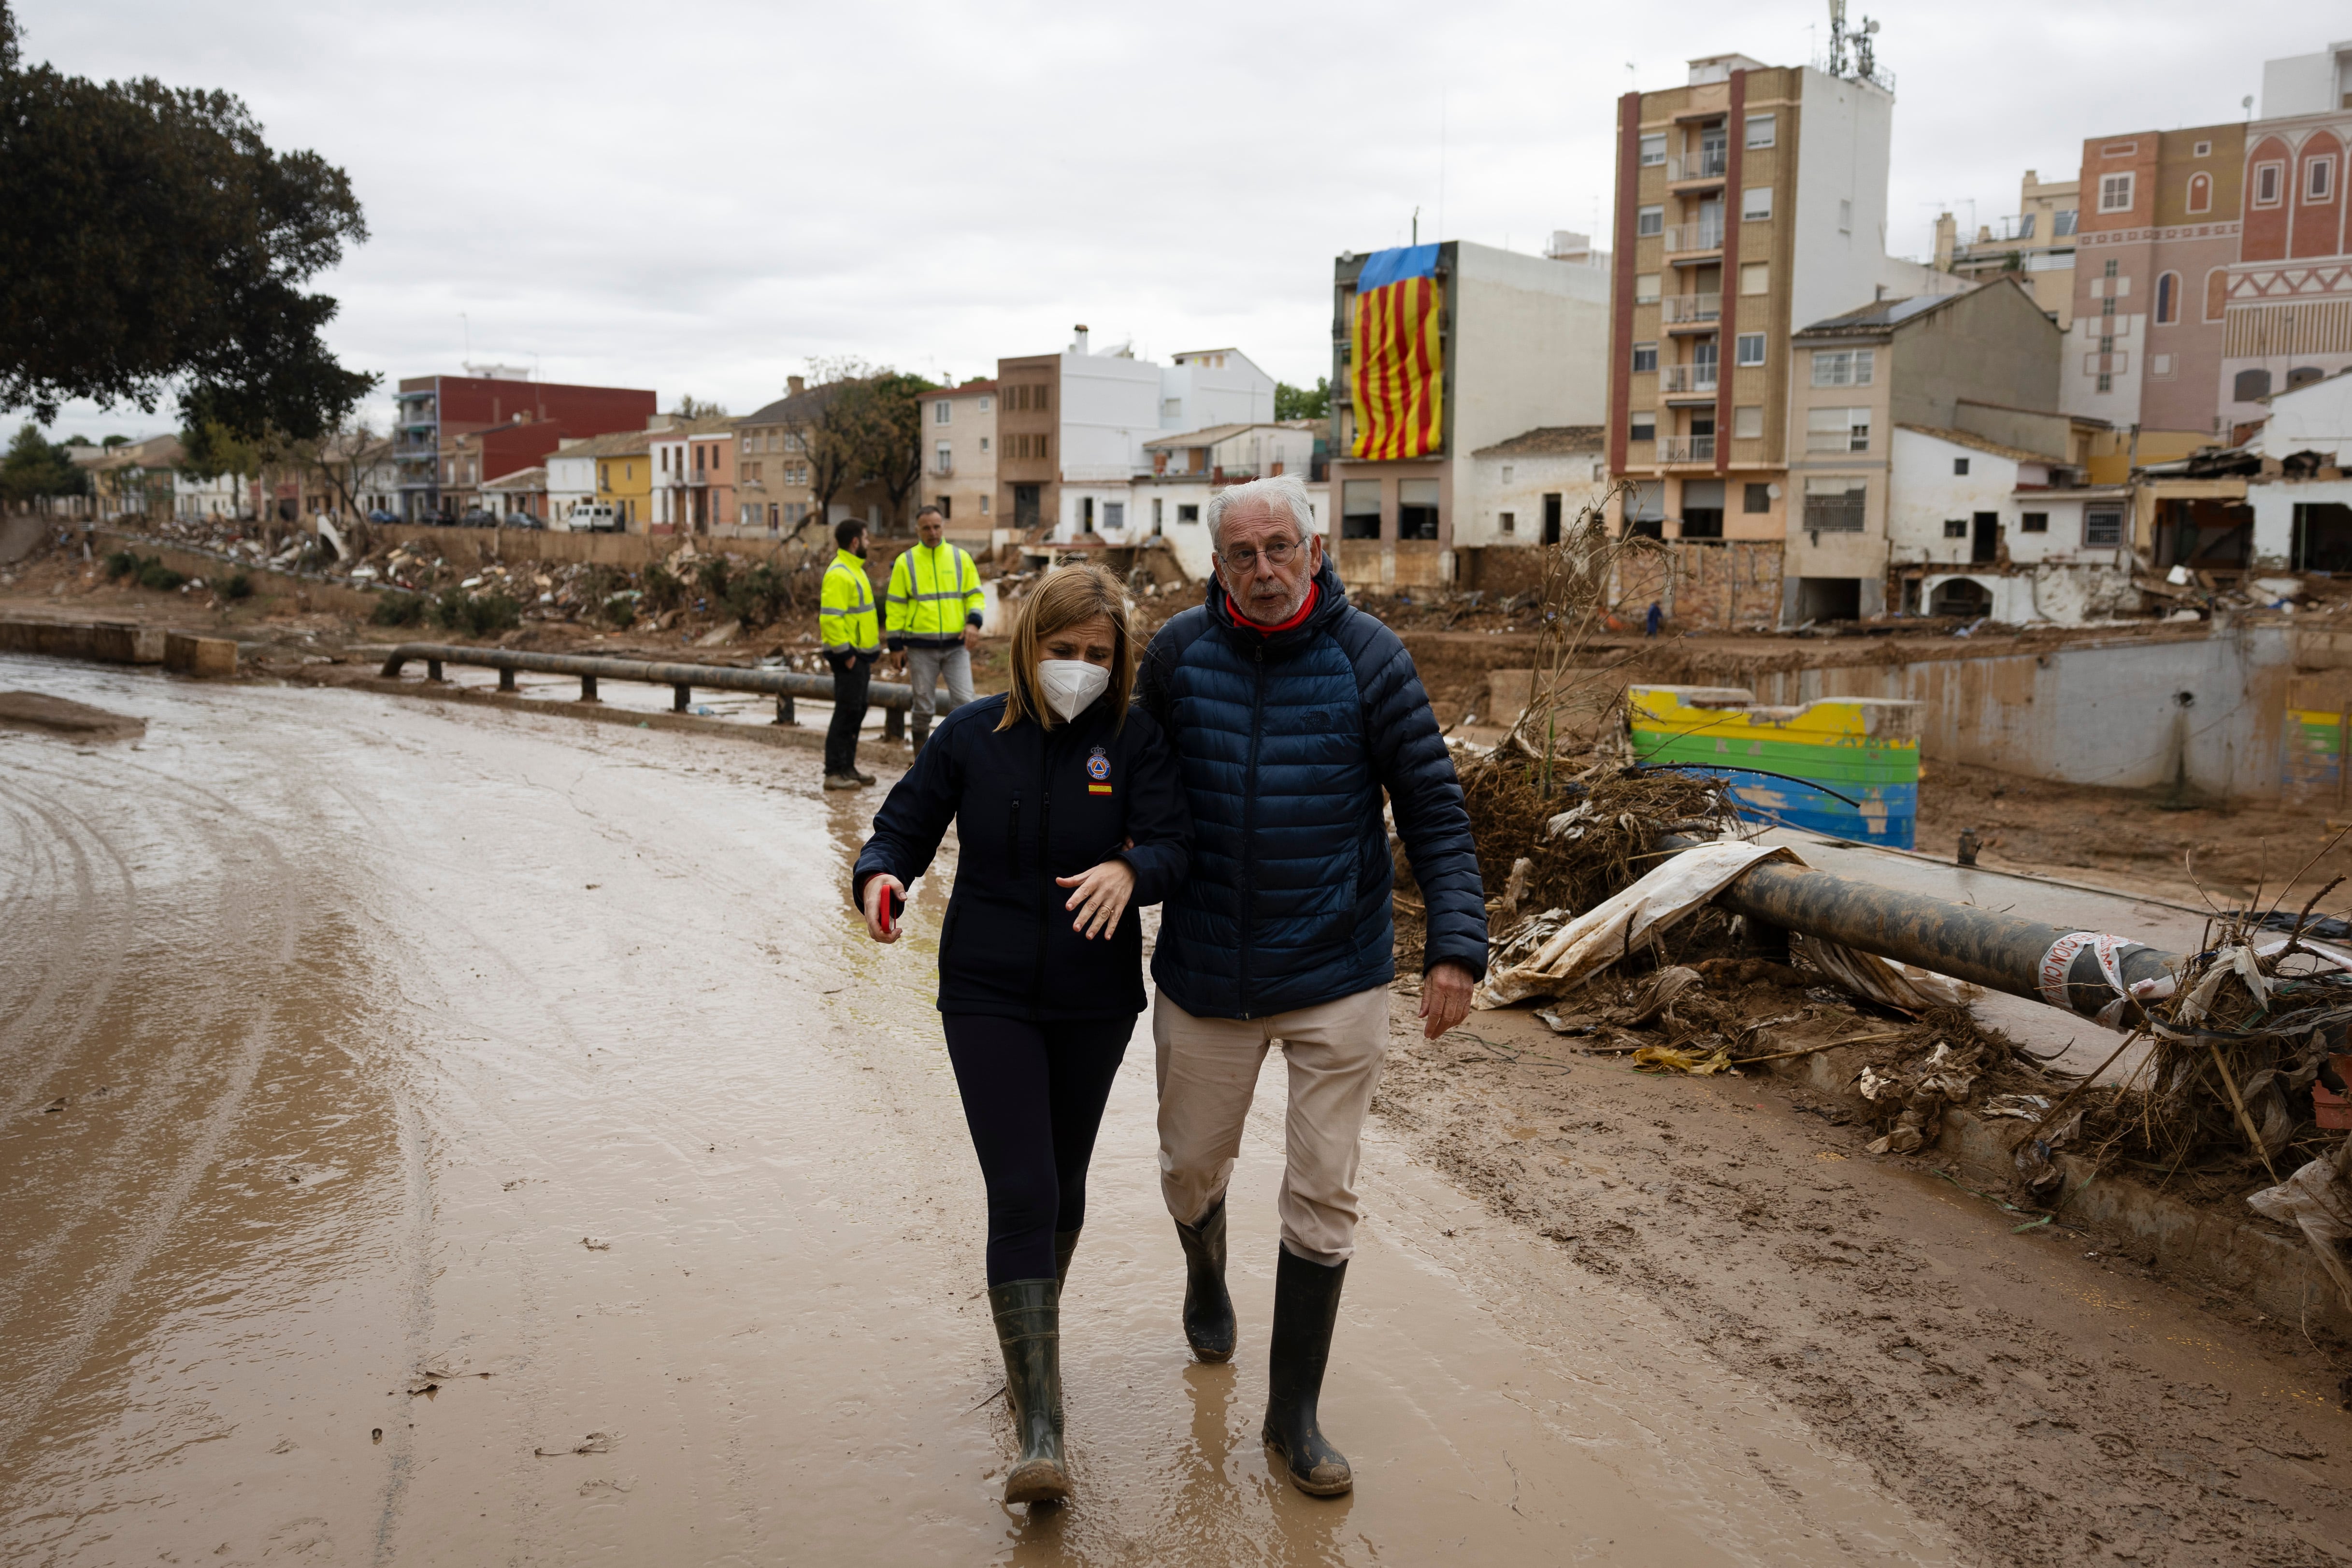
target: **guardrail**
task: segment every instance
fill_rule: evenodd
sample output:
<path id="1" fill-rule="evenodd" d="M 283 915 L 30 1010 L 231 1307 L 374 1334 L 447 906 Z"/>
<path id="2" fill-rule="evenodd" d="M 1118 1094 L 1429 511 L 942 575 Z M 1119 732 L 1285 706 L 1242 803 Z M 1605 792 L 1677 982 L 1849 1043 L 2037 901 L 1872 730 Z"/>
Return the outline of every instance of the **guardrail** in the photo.
<path id="1" fill-rule="evenodd" d="M 517 671 L 575 677 L 581 681 L 581 702 L 599 702 L 598 683 L 604 679 L 673 687 L 673 711 L 688 711 L 693 688 L 768 693 L 776 697 L 775 724 L 796 725 L 795 697 L 832 700 L 832 678 L 779 669 L 651 661 L 409 642 L 393 648 L 380 670 L 383 679 L 396 679 L 409 661 L 425 660 L 429 680 L 442 680 L 446 665 L 494 668 L 499 672 L 499 690 L 514 691 Z M 875 682 L 868 687 L 868 702 L 885 710 L 885 740 L 903 740 L 906 715 L 911 704 L 912 688 L 907 684 Z"/>

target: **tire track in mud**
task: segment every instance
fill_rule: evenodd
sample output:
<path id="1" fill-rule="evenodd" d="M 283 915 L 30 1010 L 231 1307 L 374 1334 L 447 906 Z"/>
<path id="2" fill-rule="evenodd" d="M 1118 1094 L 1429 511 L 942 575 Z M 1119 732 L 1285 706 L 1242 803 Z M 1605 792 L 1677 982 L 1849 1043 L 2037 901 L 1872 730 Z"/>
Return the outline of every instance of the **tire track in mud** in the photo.
<path id="1" fill-rule="evenodd" d="M 4 915 L 8 930 L 25 930 L 31 908 L 39 907 L 42 921 L 63 920 L 65 929 L 38 948 L 40 974 L 25 1002 L 11 1004 L 0 1019 L 0 1063 L 5 1063 L 10 1083 L 0 1118 L 15 1118 L 52 1097 L 47 1092 L 59 1064 L 69 1055 L 71 1037 L 54 1024 L 70 994 L 83 994 L 72 1012 L 86 1017 L 104 1005 L 113 988 L 122 946 L 118 933 L 134 924 L 138 911 L 137 888 L 129 867 L 80 815 L 34 795 L 13 783 L 11 770 L 0 770 L 0 800 L 20 812 L 20 831 L 36 822 L 46 833 L 25 832 L 26 840 L 39 842 L 39 864 L 19 881 L 13 881 Z M 102 858 L 112 868 L 111 910 L 93 862 Z M 71 883 L 70 904 L 58 909 L 68 883 Z M 70 875 L 59 875 L 62 861 L 70 861 Z M 20 956 L 29 944 L 10 944 Z"/>

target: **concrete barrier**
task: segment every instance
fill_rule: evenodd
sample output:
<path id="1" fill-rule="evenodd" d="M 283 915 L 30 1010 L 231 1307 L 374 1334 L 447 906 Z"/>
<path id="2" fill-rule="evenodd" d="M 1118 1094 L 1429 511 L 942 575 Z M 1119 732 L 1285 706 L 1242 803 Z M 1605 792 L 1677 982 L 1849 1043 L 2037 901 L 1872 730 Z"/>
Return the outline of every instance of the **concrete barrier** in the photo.
<path id="1" fill-rule="evenodd" d="M 165 658 L 163 630 L 128 622 L 54 620 L 41 617 L 11 617 L 0 620 L 0 649 L 104 662 L 154 665 Z"/>
<path id="2" fill-rule="evenodd" d="M 203 679 L 234 678 L 237 672 L 238 646 L 234 640 L 169 631 L 163 637 L 163 664 L 167 670 Z"/>

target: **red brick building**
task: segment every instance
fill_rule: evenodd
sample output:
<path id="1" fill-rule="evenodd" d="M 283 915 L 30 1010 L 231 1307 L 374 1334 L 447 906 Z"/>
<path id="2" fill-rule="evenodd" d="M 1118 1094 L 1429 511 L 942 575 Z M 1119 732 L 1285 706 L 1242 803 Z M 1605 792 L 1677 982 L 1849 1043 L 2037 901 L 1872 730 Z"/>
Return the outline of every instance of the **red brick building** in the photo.
<path id="1" fill-rule="evenodd" d="M 544 461 L 562 438 L 589 437 L 644 427 L 656 411 L 656 395 L 650 390 L 538 383 L 520 379 L 430 375 L 400 382 L 394 453 L 399 468 L 403 519 L 415 521 L 460 514 L 485 482 Z M 458 437 L 479 435 L 461 453 Z"/>

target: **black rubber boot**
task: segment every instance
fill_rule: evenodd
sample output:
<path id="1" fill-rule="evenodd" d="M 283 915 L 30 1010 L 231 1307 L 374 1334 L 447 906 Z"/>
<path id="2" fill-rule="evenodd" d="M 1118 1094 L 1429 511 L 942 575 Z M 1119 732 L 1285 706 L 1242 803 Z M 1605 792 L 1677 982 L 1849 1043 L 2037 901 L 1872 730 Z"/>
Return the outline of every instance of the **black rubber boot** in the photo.
<path id="1" fill-rule="evenodd" d="M 1236 1345 L 1235 1315 L 1224 1280 L 1227 1256 L 1225 1200 L 1222 1198 L 1195 1226 L 1176 1223 L 1188 1269 L 1182 1315 L 1184 1331 L 1192 1351 L 1202 1363 L 1228 1362 Z"/>
<path id="2" fill-rule="evenodd" d="M 1269 1405 L 1263 1430 L 1264 1440 L 1284 1459 L 1290 1480 L 1303 1492 L 1315 1496 L 1337 1496 L 1352 1490 L 1352 1474 L 1348 1460 L 1322 1436 L 1318 1420 L 1318 1405 L 1347 1265 L 1325 1267 L 1297 1257 L 1285 1248 L 1279 1254 L 1270 1360 Z"/>
<path id="3" fill-rule="evenodd" d="M 1055 1238 L 1057 1287 L 1066 1287 L 1073 1256 L 1082 1231 L 1074 1229 L 1066 1232 L 1055 1232 Z"/>
<path id="4" fill-rule="evenodd" d="M 1022 1452 L 1008 1475 L 1003 1495 L 1005 1503 L 1032 1503 L 1066 1500 L 1071 1490 L 1063 1450 L 1058 1345 L 1058 1287 L 1053 1279 L 1013 1280 L 990 1289 L 989 1297 L 1006 1370 L 1007 1390 Z"/>

